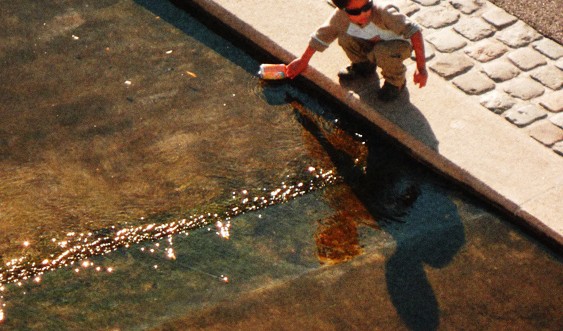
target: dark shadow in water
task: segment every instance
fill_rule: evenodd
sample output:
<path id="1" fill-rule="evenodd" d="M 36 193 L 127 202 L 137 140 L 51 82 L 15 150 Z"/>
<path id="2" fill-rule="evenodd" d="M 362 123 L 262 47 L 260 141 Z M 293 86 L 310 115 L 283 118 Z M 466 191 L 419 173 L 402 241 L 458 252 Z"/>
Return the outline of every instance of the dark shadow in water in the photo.
<path id="1" fill-rule="evenodd" d="M 225 59 L 234 63 L 248 72 L 254 75 L 257 73 L 259 64 L 246 54 L 248 53 L 237 46 L 234 46 L 230 41 L 225 39 L 215 32 L 211 32 L 210 29 L 200 22 L 200 18 L 193 17 L 209 14 L 199 12 L 197 8 L 190 6 L 188 2 L 172 0 L 166 1 L 142 0 L 134 0 L 134 2 L 144 7 L 162 19 L 219 54 Z M 212 22 L 217 25 L 223 24 L 208 16 L 207 20 Z M 223 34 L 231 33 L 229 29 L 224 29 Z M 214 29 L 221 29 L 218 26 Z"/>
<path id="2" fill-rule="evenodd" d="M 319 142 L 327 152 L 337 169 L 338 173 L 350 187 L 364 206 L 385 230 L 392 235 L 396 243 L 396 250 L 386 263 L 386 277 L 388 289 L 391 299 L 399 315 L 411 330 L 434 330 L 438 328 L 440 315 L 439 303 L 424 269 L 425 264 L 435 268 L 442 268 L 449 264 L 465 242 L 465 232 L 455 205 L 443 191 L 432 182 L 427 170 L 423 171 L 420 166 L 382 137 L 374 135 L 364 136 L 368 152 L 365 168 L 354 164 L 355 156 L 342 152 L 342 148 L 333 144 L 333 134 L 323 118 L 300 107 L 295 107 L 297 116 L 302 124 Z"/>

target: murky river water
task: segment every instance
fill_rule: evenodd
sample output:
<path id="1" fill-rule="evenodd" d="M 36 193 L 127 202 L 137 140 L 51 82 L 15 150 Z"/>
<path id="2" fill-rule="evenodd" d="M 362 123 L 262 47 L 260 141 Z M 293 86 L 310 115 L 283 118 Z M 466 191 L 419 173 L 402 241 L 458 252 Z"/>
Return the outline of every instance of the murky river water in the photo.
<path id="1" fill-rule="evenodd" d="M 221 325 L 243 325 L 247 329 L 266 329 L 268 313 L 250 320 L 241 310 L 255 300 L 266 303 L 281 290 L 287 298 L 310 291 L 311 287 L 296 289 L 287 284 L 316 275 L 324 288 L 342 301 L 341 314 L 346 314 L 346 303 L 361 300 L 363 294 L 386 299 L 375 306 L 390 312 L 382 315 L 388 328 L 434 329 L 438 326 L 514 326 L 554 329 L 562 323 L 560 312 L 563 273 L 560 260 L 495 213 L 416 163 L 373 129 L 346 117 L 345 113 L 286 82 L 265 84 L 255 77 L 259 62 L 167 2 L 112 0 L 99 1 L 73 0 L 44 3 L 0 0 L 3 12 L 0 18 L 0 114 L 0 329 L 62 330 L 181 328 Z M 330 289 L 331 280 L 345 265 L 369 269 L 380 282 L 360 292 L 365 276 Z M 323 303 L 311 303 L 310 316 L 297 320 L 326 330 L 339 327 L 322 316 L 339 314 Z M 353 322 L 353 326 L 378 325 L 373 315 Z M 288 304 L 280 300 L 258 309 L 275 306 L 276 311 L 286 311 Z M 262 291 L 270 291 L 266 299 L 253 297 Z M 497 317 L 510 312 L 511 319 Z"/>

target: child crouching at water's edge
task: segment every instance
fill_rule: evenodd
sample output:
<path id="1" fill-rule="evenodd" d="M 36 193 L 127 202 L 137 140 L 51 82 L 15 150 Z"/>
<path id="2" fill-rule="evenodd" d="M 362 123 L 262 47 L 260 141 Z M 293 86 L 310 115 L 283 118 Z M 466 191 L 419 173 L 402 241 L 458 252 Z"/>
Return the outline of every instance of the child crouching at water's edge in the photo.
<path id="1" fill-rule="evenodd" d="M 397 7 L 391 4 L 374 4 L 372 0 L 332 0 L 335 8 L 330 17 L 314 32 L 304 53 L 287 65 L 286 74 L 288 78 L 294 78 L 303 72 L 308 66 L 310 60 L 316 52 L 323 52 L 336 39 L 351 62 L 349 66 L 339 71 L 338 76 L 341 80 L 350 80 L 369 77 L 375 74 L 376 67 L 380 67 L 384 80 L 384 84 L 378 92 L 378 98 L 385 102 L 397 99 L 404 90 L 406 83 L 406 68 L 403 62 L 408 58 L 414 49 L 417 68 L 414 73 L 414 82 L 421 88 L 425 86 L 428 78 L 424 49 L 423 37 L 419 26 L 400 13 Z"/>

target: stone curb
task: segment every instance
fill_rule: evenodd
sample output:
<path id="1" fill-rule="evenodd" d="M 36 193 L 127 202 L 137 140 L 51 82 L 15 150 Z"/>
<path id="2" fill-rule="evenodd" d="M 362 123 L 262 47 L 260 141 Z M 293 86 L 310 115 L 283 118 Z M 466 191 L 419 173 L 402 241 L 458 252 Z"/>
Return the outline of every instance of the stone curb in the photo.
<path id="1" fill-rule="evenodd" d="M 459 166 L 414 137 L 358 99 L 350 96 L 337 82 L 310 66 L 303 76 L 320 88 L 333 96 L 361 116 L 370 121 L 392 137 L 398 140 L 420 160 L 440 172 L 468 188 L 517 218 L 515 222 L 528 230 L 541 240 L 559 252 L 563 252 L 563 235 L 523 209 L 516 203 L 505 197 Z M 283 62 L 287 63 L 294 59 L 295 55 L 272 40 L 263 33 L 241 19 L 237 15 L 222 7 L 218 2 L 203 0 L 186 0 L 181 2 L 198 8 L 230 27 L 233 32 L 250 41 L 257 47 L 268 53 Z M 466 54 L 458 52 L 457 54 L 442 54 L 434 61 L 429 63 L 431 70 L 433 64 L 440 61 L 440 56 L 454 55 L 458 58 L 463 55 L 472 65 L 470 69 L 452 71 L 462 71 L 448 78 L 457 77 L 470 72 L 474 66 L 480 67 L 480 63 Z M 512 102 L 512 98 L 502 91 L 498 91 L 498 87 L 495 82 L 495 87 L 489 91 L 497 95 L 501 94 L 500 100 L 507 99 L 503 104 L 506 109 L 510 109 L 516 105 L 523 106 L 523 101 Z M 485 72 L 476 71 L 478 77 L 488 79 Z M 553 144 L 554 151 L 561 150 L 559 143 Z M 530 138 L 530 140 L 542 147 L 538 139 Z M 458 80 L 458 85 L 463 86 L 464 80 Z M 430 1 L 436 6 L 440 1 Z M 482 88 L 477 85 L 474 89 L 478 91 Z M 410 1 L 404 0 L 408 5 L 413 5 Z M 431 49 L 428 53 L 432 54 L 435 50 Z M 413 12 L 417 13 L 423 11 L 420 9 Z M 498 25 L 507 24 L 499 21 Z M 471 94 L 467 97 L 476 97 Z M 444 7 L 443 0 L 440 5 Z M 536 132 L 536 136 L 542 136 Z M 455 62 L 450 65 L 455 66 Z M 486 94 L 484 90 L 481 94 Z M 478 92 L 474 92 L 479 97 Z"/>

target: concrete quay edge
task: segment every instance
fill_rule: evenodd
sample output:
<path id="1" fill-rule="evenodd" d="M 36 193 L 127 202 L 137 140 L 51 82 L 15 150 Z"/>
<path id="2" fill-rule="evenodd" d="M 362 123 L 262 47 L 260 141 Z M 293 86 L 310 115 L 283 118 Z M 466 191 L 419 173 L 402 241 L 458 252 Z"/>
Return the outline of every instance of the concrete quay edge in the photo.
<path id="1" fill-rule="evenodd" d="M 316 54 L 303 76 L 308 80 L 343 103 L 363 118 L 371 122 L 406 147 L 414 156 L 434 169 L 468 188 L 513 216 L 516 223 L 559 252 L 563 251 L 563 165 L 561 157 L 551 152 L 506 122 L 485 111 L 469 97 L 452 87 L 450 83 L 438 76 L 431 74 L 428 86 L 420 90 L 410 82 L 413 68 L 411 63 L 407 73 L 410 104 L 403 103 L 391 105 L 377 104 L 366 91 L 359 91 L 360 97 L 340 85 L 336 76 L 338 68 L 346 65 L 346 59 L 336 44 L 321 54 Z M 186 0 L 180 2 L 199 8 L 229 27 L 238 34 L 282 62 L 288 63 L 303 51 L 311 33 L 328 15 L 332 9 L 323 1 L 307 2 L 292 0 L 281 3 L 275 0 Z M 412 113 L 423 117 L 441 147 L 433 146 L 412 127 Z M 499 145 L 508 143 L 514 145 L 506 150 L 499 150 Z M 405 108 L 415 108 L 405 115 L 396 115 Z M 296 13 L 290 8 L 301 8 Z M 438 114 L 448 114 L 445 119 Z"/>

